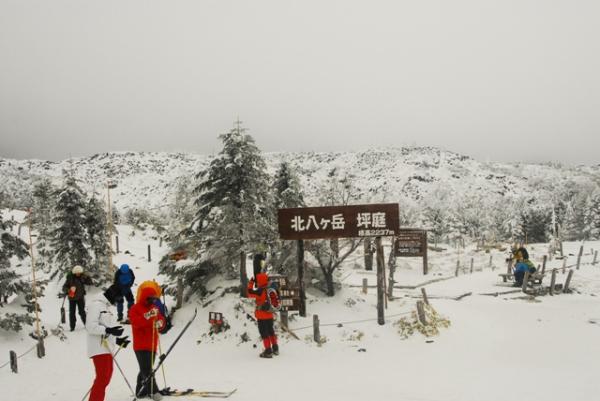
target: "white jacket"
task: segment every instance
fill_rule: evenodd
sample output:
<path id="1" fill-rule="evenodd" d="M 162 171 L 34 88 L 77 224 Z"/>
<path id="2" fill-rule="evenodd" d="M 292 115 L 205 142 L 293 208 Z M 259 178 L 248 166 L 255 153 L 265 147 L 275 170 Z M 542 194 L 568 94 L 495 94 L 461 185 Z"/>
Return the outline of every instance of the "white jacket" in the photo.
<path id="1" fill-rule="evenodd" d="M 116 338 L 113 336 L 107 336 L 105 330 L 108 327 L 113 327 L 118 325 L 114 316 L 111 311 L 114 307 L 108 302 L 102 293 L 89 302 L 86 308 L 87 316 L 86 322 L 87 340 L 87 354 L 91 358 L 96 355 L 107 354 L 111 354 L 111 350 L 108 341 L 115 343 Z"/>

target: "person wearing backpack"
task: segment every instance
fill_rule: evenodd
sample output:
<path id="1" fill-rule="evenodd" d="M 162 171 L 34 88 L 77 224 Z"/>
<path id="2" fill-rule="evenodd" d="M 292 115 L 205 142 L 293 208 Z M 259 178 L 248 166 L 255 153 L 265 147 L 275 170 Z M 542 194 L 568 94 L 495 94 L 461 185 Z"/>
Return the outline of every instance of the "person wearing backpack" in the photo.
<path id="1" fill-rule="evenodd" d="M 247 291 L 248 298 L 254 298 L 256 302 L 256 306 L 255 315 L 258 325 L 259 332 L 263 342 L 264 350 L 259 356 L 262 358 L 272 358 L 273 355 L 279 355 L 279 348 L 277 339 L 274 329 L 274 315 L 272 305 L 272 292 L 269 288 L 269 278 L 267 274 L 260 271 L 264 268 L 265 262 L 264 254 L 256 254 L 253 260 L 254 278 L 249 281 Z"/>
<path id="2" fill-rule="evenodd" d="M 122 297 L 117 302 L 117 319 L 119 322 L 123 321 L 124 299 L 127 301 L 127 308 L 128 312 L 134 303 L 134 299 L 132 291 L 132 287 L 135 281 L 135 276 L 133 272 L 127 264 L 122 264 L 119 269 L 115 273 L 114 280 L 114 284 L 120 289 Z"/>

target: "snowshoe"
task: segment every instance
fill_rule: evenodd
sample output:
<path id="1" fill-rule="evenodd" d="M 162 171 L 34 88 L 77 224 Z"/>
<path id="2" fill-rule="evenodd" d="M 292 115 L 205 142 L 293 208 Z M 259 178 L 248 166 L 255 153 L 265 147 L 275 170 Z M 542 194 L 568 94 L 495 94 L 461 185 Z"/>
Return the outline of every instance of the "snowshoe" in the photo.
<path id="1" fill-rule="evenodd" d="M 154 393 L 151 397 L 154 401 L 158 401 L 162 400 L 163 396 L 159 393 L 161 392 L 156 392 L 158 393 Z"/>
<path id="2" fill-rule="evenodd" d="M 269 349 L 266 349 L 261 353 L 259 355 L 260 358 L 272 358 L 273 354 L 273 350 L 272 352 L 271 348 L 267 348 Z"/>

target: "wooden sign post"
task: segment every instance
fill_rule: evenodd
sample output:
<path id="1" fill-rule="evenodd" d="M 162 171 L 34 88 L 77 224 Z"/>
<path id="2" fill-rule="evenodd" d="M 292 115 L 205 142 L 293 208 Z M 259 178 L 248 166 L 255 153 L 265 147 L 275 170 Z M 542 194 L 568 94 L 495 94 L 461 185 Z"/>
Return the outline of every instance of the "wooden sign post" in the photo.
<path id="1" fill-rule="evenodd" d="M 395 238 L 395 245 L 394 245 L 396 257 L 423 257 L 423 273 L 424 275 L 428 274 L 427 235 L 427 231 L 418 229 L 400 229 Z"/>
<path id="2" fill-rule="evenodd" d="M 399 228 L 399 204 L 373 204 L 369 205 L 357 205 L 278 209 L 278 228 L 281 240 L 297 240 L 297 254 L 298 284 L 300 295 L 300 316 L 306 317 L 306 310 L 304 277 L 304 240 L 377 237 L 397 235 Z M 381 256 L 378 260 L 378 285 L 384 281 L 383 250 Z M 379 269 L 379 259 L 383 262 Z M 382 325 L 383 316 L 379 320 Z"/>

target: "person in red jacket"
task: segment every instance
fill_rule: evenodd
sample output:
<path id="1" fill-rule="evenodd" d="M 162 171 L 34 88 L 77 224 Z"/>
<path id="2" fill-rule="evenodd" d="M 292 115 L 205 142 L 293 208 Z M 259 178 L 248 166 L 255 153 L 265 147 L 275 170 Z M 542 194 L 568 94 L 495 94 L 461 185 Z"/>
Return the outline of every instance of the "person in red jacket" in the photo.
<path id="1" fill-rule="evenodd" d="M 151 287 L 143 288 L 137 303 L 132 306 L 129 311 L 129 319 L 132 326 L 133 342 L 133 346 L 140 369 L 137 379 L 136 394 L 140 397 L 145 397 L 149 396 L 155 400 L 161 400 L 161 395 L 154 377 L 150 377 L 152 371 L 157 349 L 159 330 L 165 326 L 166 322 L 155 303 L 158 295 L 155 289 Z"/>
<path id="2" fill-rule="evenodd" d="M 248 297 L 256 299 L 256 305 L 255 316 L 257 320 L 259 332 L 263 342 L 264 350 L 259 356 L 262 358 L 272 358 L 273 355 L 279 355 L 279 349 L 277 339 L 274 328 L 273 312 L 268 310 L 269 304 L 267 300 L 267 289 L 269 282 L 269 278 L 267 274 L 260 271 L 264 268 L 265 260 L 263 254 L 255 254 L 253 262 L 254 278 L 249 281 L 247 291 Z"/>

